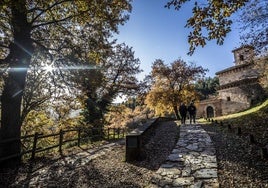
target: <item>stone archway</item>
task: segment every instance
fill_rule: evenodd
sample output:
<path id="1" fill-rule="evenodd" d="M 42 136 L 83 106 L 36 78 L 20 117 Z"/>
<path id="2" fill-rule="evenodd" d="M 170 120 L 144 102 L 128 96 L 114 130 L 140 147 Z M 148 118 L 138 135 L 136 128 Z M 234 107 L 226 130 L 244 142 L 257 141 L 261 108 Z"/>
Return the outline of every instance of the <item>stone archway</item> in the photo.
<path id="1" fill-rule="evenodd" d="M 206 109 L 207 118 L 211 118 L 215 116 L 214 112 L 214 108 L 212 106 L 208 106 Z"/>

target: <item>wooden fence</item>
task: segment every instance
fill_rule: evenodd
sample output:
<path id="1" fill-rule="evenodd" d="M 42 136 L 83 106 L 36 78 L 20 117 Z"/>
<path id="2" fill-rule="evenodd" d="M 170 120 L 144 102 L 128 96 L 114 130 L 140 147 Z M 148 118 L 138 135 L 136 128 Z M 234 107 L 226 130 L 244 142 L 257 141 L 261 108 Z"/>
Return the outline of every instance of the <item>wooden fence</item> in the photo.
<path id="1" fill-rule="evenodd" d="M 30 149 L 27 149 L 18 154 L 14 154 L 9 156 L 0 157 L 0 162 L 2 162 L 9 159 L 17 157 L 20 157 L 26 154 L 30 154 L 31 155 L 30 159 L 34 159 L 36 154 L 42 152 L 56 148 L 58 148 L 59 153 L 62 153 L 63 147 L 66 143 L 72 143 L 70 142 L 76 143 L 77 146 L 80 147 L 82 141 L 85 140 L 91 140 L 105 139 L 107 140 L 124 138 L 126 133 L 126 129 L 117 128 L 113 128 L 101 129 L 93 128 L 88 130 L 84 129 L 80 129 L 60 130 L 58 133 L 46 135 L 38 133 L 37 133 L 30 135 L 21 136 L 21 138 L 13 138 L 0 141 L 0 145 L 6 144 L 17 141 L 20 141 L 22 145 L 26 142 L 26 139 L 30 139 L 32 143 Z M 47 147 L 42 148 L 42 147 L 38 145 L 38 141 L 45 138 L 49 138 L 52 137 L 56 138 L 57 144 L 47 146 Z M 66 133 L 73 133 L 71 137 L 65 138 Z"/>

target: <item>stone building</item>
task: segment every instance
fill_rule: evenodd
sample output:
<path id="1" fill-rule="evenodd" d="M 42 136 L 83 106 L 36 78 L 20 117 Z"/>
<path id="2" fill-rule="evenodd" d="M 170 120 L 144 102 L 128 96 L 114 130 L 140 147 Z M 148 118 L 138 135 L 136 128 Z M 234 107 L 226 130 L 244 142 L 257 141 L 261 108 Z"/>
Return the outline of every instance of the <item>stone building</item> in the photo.
<path id="1" fill-rule="evenodd" d="M 217 91 L 218 95 L 208 99 L 200 101 L 198 105 L 198 109 L 197 114 L 198 117 L 207 117 L 207 118 L 229 114 L 245 110 L 255 103 L 255 102 L 260 100 L 260 96 L 263 96 L 263 90 L 258 81 L 259 76 L 259 72 L 256 67 L 253 60 L 255 59 L 254 50 L 253 46 L 243 46 L 232 51 L 234 55 L 235 62 L 234 63 L 235 65 L 226 69 L 220 71 L 215 74 L 218 76 L 220 85 Z"/>

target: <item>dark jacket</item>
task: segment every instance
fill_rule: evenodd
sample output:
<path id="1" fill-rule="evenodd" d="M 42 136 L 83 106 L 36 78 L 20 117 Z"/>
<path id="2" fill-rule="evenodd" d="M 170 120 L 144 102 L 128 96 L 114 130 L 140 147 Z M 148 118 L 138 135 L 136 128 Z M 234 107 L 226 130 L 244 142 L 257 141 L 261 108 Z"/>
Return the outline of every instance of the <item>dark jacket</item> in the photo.
<path id="1" fill-rule="evenodd" d="M 186 115 L 187 111 L 187 108 L 184 104 L 179 107 L 179 111 L 181 115 Z"/>
<path id="2" fill-rule="evenodd" d="M 196 107 L 192 104 L 188 107 L 188 111 L 190 115 L 192 115 L 196 114 Z"/>

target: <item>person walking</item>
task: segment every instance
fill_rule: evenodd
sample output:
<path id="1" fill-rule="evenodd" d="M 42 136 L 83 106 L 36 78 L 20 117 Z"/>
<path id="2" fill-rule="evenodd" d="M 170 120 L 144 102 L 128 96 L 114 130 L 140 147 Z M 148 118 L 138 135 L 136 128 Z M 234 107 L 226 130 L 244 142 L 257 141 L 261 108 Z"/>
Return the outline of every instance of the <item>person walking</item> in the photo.
<path id="1" fill-rule="evenodd" d="M 195 123 L 196 113 L 196 108 L 193 103 L 192 101 L 188 107 L 188 110 L 190 118 L 190 124 L 192 124 L 192 122 Z"/>
<path id="2" fill-rule="evenodd" d="M 187 109 L 186 105 L 183 103 L 182 102 L 179 108 L 179 110 L 181 117 L 181 124 L 185 124 L 186 121 Z"/>

